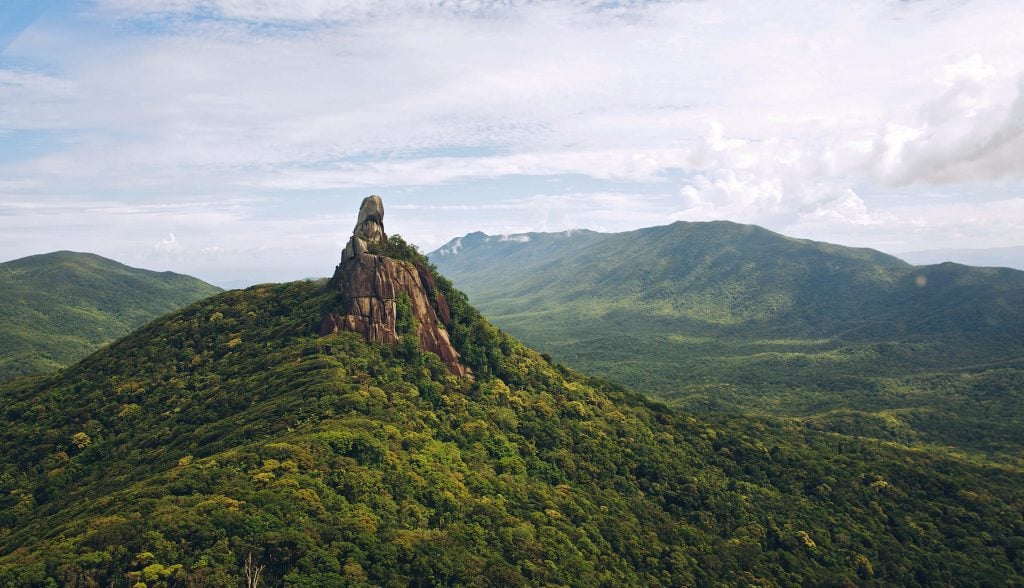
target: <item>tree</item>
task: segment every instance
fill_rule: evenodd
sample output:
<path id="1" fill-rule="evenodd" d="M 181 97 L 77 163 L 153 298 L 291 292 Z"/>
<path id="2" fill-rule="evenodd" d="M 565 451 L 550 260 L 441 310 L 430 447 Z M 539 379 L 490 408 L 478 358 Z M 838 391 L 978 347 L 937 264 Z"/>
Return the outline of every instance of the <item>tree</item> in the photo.
<path id="1" fill-rule="evenodd" d="M 258 565 L 253 561 L 252 552 L 250 551 L 247 556 L 243 570 L 246 580 L 246 588 L 257 588 L 261 582 L 261 577 L 265 567 L 264 565 Z"/>

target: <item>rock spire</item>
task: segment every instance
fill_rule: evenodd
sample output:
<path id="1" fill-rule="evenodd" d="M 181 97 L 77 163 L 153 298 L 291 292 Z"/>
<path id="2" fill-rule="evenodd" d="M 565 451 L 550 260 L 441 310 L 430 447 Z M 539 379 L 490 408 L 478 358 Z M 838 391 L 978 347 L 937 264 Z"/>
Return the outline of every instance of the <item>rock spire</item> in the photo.
<path id="1" fill-rule="evenodd" d="M 375 244 L 387 244 L 387 236 L 383 229 L 383 205 L 381 197 L 377 195 L 371 195 L 363 200 L 360 208 L 357 222 L 352 235 L 342 253 L 342 263 L 349 259 L 357 258 L 360 254 L 367 252 L 368 245 Z"/>
<path id="2" fill-rule="evenodd" d="M 467 375 L 470 371 L 461 364 L 459 355 L 450 342 L 446 328 L 451 322 L 448 304 L 429 270 L 422 262 L 394 259 L 383 254 L 388 242 L 383 226 L 383 205 L 381 197 L 374 195 L 363 199 L 355 228 L 342 254 L 341 262 L 329 284 L 341 292 L 341 308 L 326 314 L 320 323 L 319 334 L 324 335 L 345 331 L 359 332 L 370 342 L 396 344 L 402 336 L 416 336 L 421 348 L 437 354 L 454 375 Z M 410 333 L 398 333 L 399 298 L 408 296 L 409 305 L 401 305 L 403 309 L 411 308 L 413 327 Z"/>

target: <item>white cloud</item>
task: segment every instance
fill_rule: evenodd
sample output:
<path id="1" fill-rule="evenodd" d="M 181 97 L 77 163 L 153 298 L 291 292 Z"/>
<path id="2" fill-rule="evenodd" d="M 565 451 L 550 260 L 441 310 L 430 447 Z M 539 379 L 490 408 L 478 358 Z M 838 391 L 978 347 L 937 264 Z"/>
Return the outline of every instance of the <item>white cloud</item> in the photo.
<path id="1" fill-rule="evenodd" d="M 768 180 L 752 177 L 748 174 L 737 175 L 733 170 L 721 169 L 709 175 L 699 174 L 691 184 L 685 185 L 680 191 L 685 213 L 695 214 L 703 220 L 717 219 L 730 219 L 742 221 L 780 214 L 783 201 L 783 188 L 778 178 Z"/>
<path id="2" fill-rule="evenodd" d="M 60 106 L 76 95 L 76 84 L 70 80 L 34 72 L 0 68 L 0 133 L 4 131 L 28 129 L 39 130 L 66 129 L 74 126 L 75 121 L 64 116 L 66 110 Z"/>
<path id="3" fill-rule="evenodd" d="M 947 202 L 924 206 L 905 204 L 878 207 L 871 215 L 872 222 L 862 225 L 854 225 L 841 218 L 810 217 L 801 219 L 788 227 L 787 234 L 831 242 L 855 243 L 891 251 L 905 251 L 918 248 L 922 242 L 945 248 L 981 248 L 1003 246 L 1007 235 L 1024 235 L 1024 196 L 988 202 Z"/>
<path id="4" fill-rule="evenodd" d="M 381 185 L 408 186 L 439 184 L 459 180 L 520 175 L 550 175 L 577 174 L 605 180 L 626 181 L 649 181 L 657 179 L 664 170 L 685 167 L 686 152 L 681 150 L 608 149 L 526 153 L 500 156 L 456 157 L 426 157 L 393 159 L 356 163 L 342 163 L 329 170 L 287 169 L 246 180 L 240 180 L 240 184 L 264 189 L 319 190 Z"/>
<path id="5" fill-rule="evenodd" d="M 499 236 L 499 241 L 505 242 L 526 243 L 530 241 L 530 236 L 527 234 L 516 234 L 514 235 L 504 234 Z"/>
<path id="6" fill-rule="evenodd" d="M 152 253 L 157 257 L 167 259 L 179 258 L 183 250 L 182 246 L 178 241 L 172 232 L 168 236 L 162 239 L 155 244 L 152 249 Z"/>
<path id="7" fill-rule="evenodd" d="M 437 250 L 437 253 L 442 256 L 453 255 L 453 256 L 458 254 L 462 247 L 462 238 L 458 237 L 447 244 L 443 247 Z"/>
<path id="8" fill-rule="evenodd" d="M 851 188 L 835 182 L 806 182 L 797 177 L 786 178 L 780 175 L 762 176 L 720 168 L 711 174 L 700 174 L 680 190 L 681 209 L 672 215 L 673 220 L 731 220 L 739 222 L 763 224 L 782 230 L 795 225 L 816 222 L 825 224 L 870 225 L 879 222 L 860 196 Z"/>
<path id="9" fill-rule="evenodd" d="M 677 219 L 726 218 L 808 233 L 819 225 L 853 243 L 939 239 L 944 231 L 917 230 L 915 222 L 948 228 L 948 198 L 969 209 L 978 198 L 1001 202 L 1010 215 L 1014 194 L 994 199 L 991 188 L 1024 183 L 1023 13 L 1015 0 L 922 2 L 795 0 L 781 4 L 715 0 L 700 2 L 592 2 L 244 0 L 104 0 L 74 28 L 64 20 L 44 22 L 20 35 L 4 55 L 39 67 L 0 72 L 0 204 L 28 226 L 85 236 L 84 217 L 125 233 L 125 250 L 149 250 L 153 236 L 173 233 L 191 247 L 183 258 L 215 256 L 223 262 L 256 267 L 269 259 L 256 245 L 271 235 L 296 251 L 322 237 L 327 251 L 339 237 L 331 222 L 350 212 L 323 201 L 322 193 L 384 192 L 397 230 L 429 247 L 438 245 L 464 229 L 500 234 L 580 228 L 620 230 Z M 37 215 L 7 204 L 84 201 L 88 214 Z M 1007 226 L 992 210 L 970 216 L 972 239 Z M 889 201 L 911 184 L 921 200 L 910 210 Z M 272 204 L 228 204 L 255 195 L 286 200 L 270 221 Z M 56 135 L 47 149 L 21 150 L 36 132 Z M 187 194 L 202 194 L 207 207 L 188 201 Z"/>
<path id="10" fill-rule="evenodd" d="M 1001 134 L 997 114 L 1005 114 L 1017 88 L 1005 82 L 1024 69 L 1019 31 L 1024 17 L 1003 0 L 985 0 L 929 7 L 881 2 L 836 3 L 803 0 L 769 8 L 726 0 L 701 3 L 630 3 L 619 11 L 594 9 L 603 3 L 408 2 L 390 3 L 310 1 L 226 0 L 144 2 L 117 0 L 102 3 L 107 16 L 208 13 L 254 22 L 298 21 L 316 23 L 305 28 L 265 29 L 231 21 L 187 21 L 159 36 L 118 38 L 83 55 L 62 55 L 66 77 L 46 79 L 63 90 L 61 101 L 46 105 L 47 116 L 94 133 L 82 146 L 40 161 L 36 173 L 132 178 L 154 184 L 179 182 L 182 168 L 206 174 L 205 181 L 301 190 L 377 184 L 418 185 L 468 177 L 576 173 L 609 180 L 648 179 L 679 166 L 702 172 L 737 167 L 736 157 L 773 157 L 775 145 L 794 145 L 806 154 L 826 148 L 840 174 L 858 164 L 870 166 L 884 181 L 957 181 L 956 158 L 980 158 L 978 153 L 934 153 L 952 137 L 967 146 L 986 134 L 991 139 L 982 150 L 1000 161 L 1013 161 L 1014 118 L 1005 115 Z M 730 162 L 704 162 L 700 138 L 710 124 L 717 130 L 709 149 L 728 155 Z M 970 180 L 993 165 L 986 159 L 964 170 Z M 864 158 L 863 145 L 876 144 L 876 164 Z M 436 156 L 430 152 L 455 148 L 466 153 L 457 157 Z M 473 149 L 496 150 L 502 155 L 470 154 Z M 11 102 L 28 105 L 33 99 L 14 97 Z"/>
<path id="11" fill-rule="evenodd" d="M 1008 176 L 1024 177 L 1024 72 L 1013 83 L 997 76 L 997 70 L 976 54 L 964 60 L 947 65 L 936 84 L 940 93 L 922 105 L 915 120 L 908 124 L 890 124 L 880 138 L 877 150 L 877 174 L 891 183 L 907 183 L 916 181 L 945 182 L 986 179 L 997 179 Z"/>
<path id="12" fill-rule="evenodd" d="M 377 0 L 100 0 L 100 6 L 109 11 L 124 15 L 141 16 L 157 14 L 179 14 L 200 11 L 217 13 L 221 17 L 262 23 L 273 22 L 343 22 L 412 13 L 425 14 L 488 15 L 509 11 L 515 8 L 540 3 L 534 0 L 390 0 L 383 2 Z M 562 4 L 613 16 L 627 14 L 646 4 L 650 0 L 627 0 L 611 3 L 601 0 L 565 0 Z"/>

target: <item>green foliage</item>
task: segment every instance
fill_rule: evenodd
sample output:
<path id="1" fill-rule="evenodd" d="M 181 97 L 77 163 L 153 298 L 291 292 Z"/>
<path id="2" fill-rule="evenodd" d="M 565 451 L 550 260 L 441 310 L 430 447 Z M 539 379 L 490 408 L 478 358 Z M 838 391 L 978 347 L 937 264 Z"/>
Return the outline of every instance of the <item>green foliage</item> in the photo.
<path id="1" fill-rule="evenodd" d="M 498 326 L 573 367 L 619 381 L 687 411 L 739 413 L 791 418 L 812 428 L 973 454 L 982 459 L 1021 463 L 1024 440 L 1024 272 L 946 264 L 916 268 L 879 252 L 787 238 L 757 227 L 717 222 L 682 223 L 619 234 L 600 234 L 587 231 L 504 238 L 471 233 L 430 256 Z"/>
<path id="2" fill-rule="evenodd" d="M 411 300 L 408 294 L 403 291 L 398 293 L 396 300 L 396 332 L 400 335 L 404 336 L 416 333 L 416 321 L 413 310 Z"/>
<path id="3" fill-rule="evenodd" d="M 169 272 L 156 272 L 132 268 L 95 255 L 63 251 L 29 257 L 0 264 L 0 382 L 22 375 L 51 371 L 71 364 L 150 320 L 221 290 L 194 278 Z"/>
<path id="4" fill-rule="evenodd" d="M 268 585 L 644 585 L 1012 585 L 1024 582 L 1023 475 L 1013 467 L 996 468 L 867 440 L 756 419 L 693 419 L 614 386 L 550 363 L 487 323 L 445 279 L 437 280 L 452 308 L 453 340 L 478 374 L 475 381 L 453 377 L 432 353 L 406 357 L 402 349 L 368 344 L 354 333 L 314 337 L 320 314 L 336 295 L 311 282 L 261 286 L 218 295 L 158 320 L 57 375 L 20 379 L 0 387 L 0 586 L 99 585 L 236 586 L 242 582 L 249 553 Z M 79 448 L 71 441 L 80 432 L 91 442 Z"/>
<path id="5" fill-rule="evenodd" d="M 386 242 L 378 243 L 370 243 L 367 248 L 368 252 L 377 255 L 381 255 L 403 261 L 415 262 L 416 261 L 425 261 L 426 259 L 416 246 L 407 242 L 399 234 L 394 234 L 387 238 Z"/>

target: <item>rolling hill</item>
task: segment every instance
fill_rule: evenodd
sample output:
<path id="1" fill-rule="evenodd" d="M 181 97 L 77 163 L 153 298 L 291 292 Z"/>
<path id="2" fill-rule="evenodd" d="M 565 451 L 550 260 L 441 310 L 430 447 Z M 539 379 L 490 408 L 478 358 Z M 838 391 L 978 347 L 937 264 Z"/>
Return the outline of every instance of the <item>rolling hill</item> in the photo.
<path id="1" fill-rule="evenodd" d="M 192 277 L 168 272 L 157 272 L 134 268 L 92 254 L 61 251 L 0 263 L 0 382 L 21 375 L 50 371 L 70 364 L 149 321 L 204 297 L 217 293 L 220 289 Z"/>
<path id="2" fill-rule="evenodd" d="M 467 375 L 421 347 L 406 301 L 387 322 L 402 334 L 395 344 L 368 342 L 361 332 L 318 332 L 336 308 L 363 308 L 348 285 L 297 282 L 222 293 L 161 318 L 61 372 L 0 384 L 0 584 L 7 586 L 86 585 L 238 586 L 258 573 L 266 585 L 300 586 L 555 585 L 853 585 L 1020 584 L 1024 579 L 1023 473 L 1013 465 L 996 467 L 872 440 L 807 430 L 770 419 L 693 418 L 620 388 L 556 365 L 489 324 L 449 282 L 393 236 L 387 252 L 354 254 L 372 267 L 413 273 L 427 266 L 432 307 L 449 332 Z"/>
<path id="3" fill-rule="evenodd" d="M 976 268 L 949 263 L 916 267 L 883 253 L 785 237 L 759 227 L 726 222 L 678 223 L 612 235 L 585 231 L 493 237 L 478 232 L 454 240 L 429 257 L 500 327 L 573 367 L 610 378 L 689 410 L 788 416 L 816 428 L 916 444 L 935 444 L 1019 458 L 1024 416 L 1024 272 L 1002 268 Z"/>

